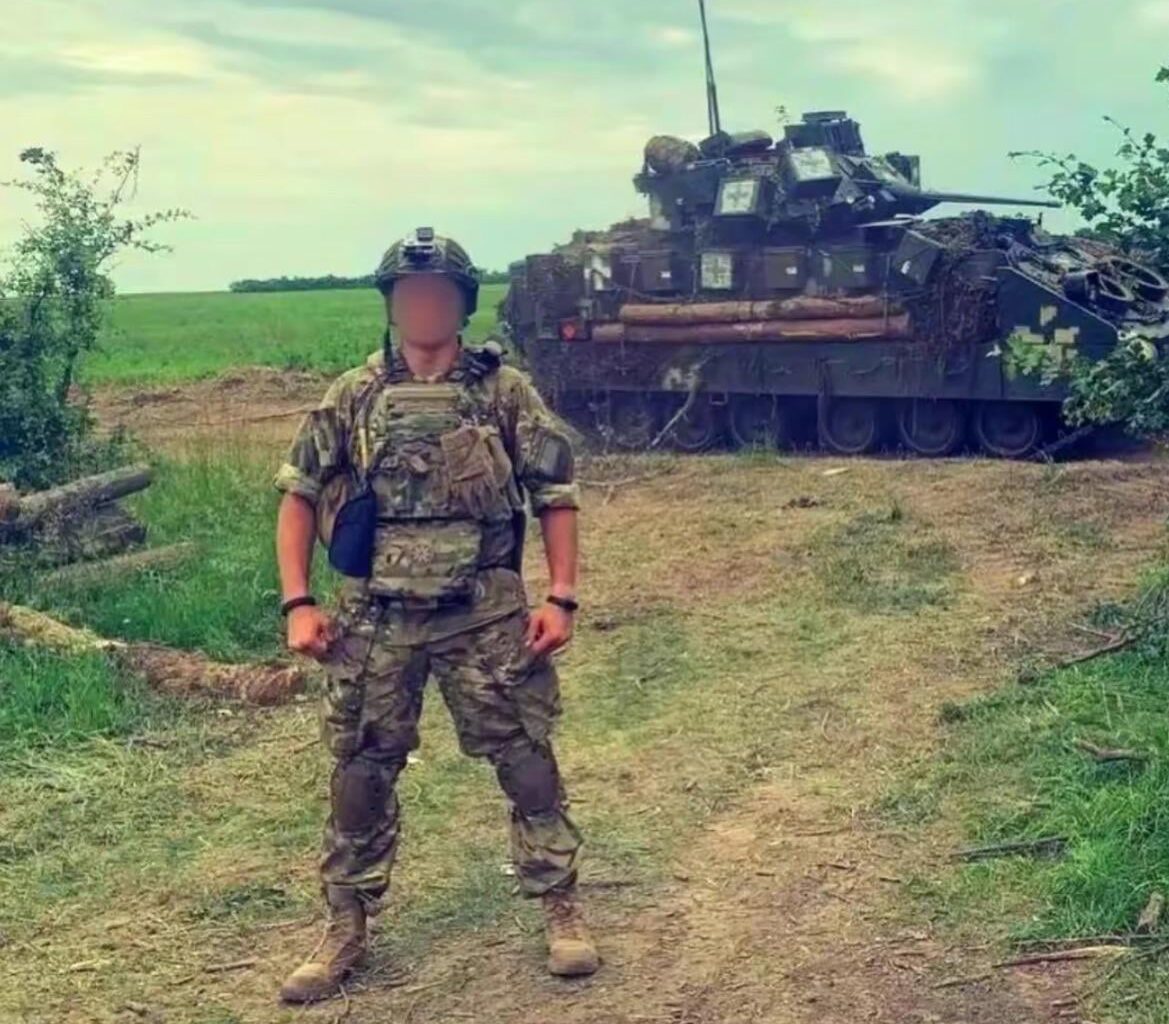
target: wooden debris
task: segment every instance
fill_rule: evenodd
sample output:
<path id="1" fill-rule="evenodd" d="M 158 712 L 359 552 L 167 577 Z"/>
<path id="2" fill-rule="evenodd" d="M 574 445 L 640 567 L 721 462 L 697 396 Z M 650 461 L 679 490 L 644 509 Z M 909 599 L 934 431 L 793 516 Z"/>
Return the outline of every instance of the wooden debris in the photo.
<path id="1" fill-rule="evenodd" d="M 57 568 L 40 579 L 45 586 L 85 583 L 108 579 L 113 576 L 131 575 L 138 572 L 171 568 L 191 558 L 198 548 L 190 541 L 156 548 L 144 549 L 99 560 L 75 563 Z"/>
<path id="2" fill-rule="evenodd" d="M 1121 650 L 1133 644 L 1137 638 L 1127 634 L 1122 634 L 1109 642 L 1086 653 L 1063 660 L 1055 665 L 1055 669 L 1063 669 L 1085 663 L 1098 657 Z"/>
<path id="3" fill-rule="evenodd" d="M 1076 747 L 1100 763 L 1122 761 L 1142 761 L 1147 760 L 1148 754 L 1130 749 L 1100 747 L 1086 740 L 1081 739 L 1074 742 Z"/>
<path id="4" fill-rule="evenodd" d="M 124 552 L 128 547 L 144 542 L 146 535 L 145 526 L 133 518 L 116 504 L 100 505 L 83 516 L 52 517 L 39 527 L 35 539 L 42 560 L 57 564 L 83 560 L 100 559 Z"/>
<path id="5" fill-rule="evenodd" d="M 209 965 L 204 968 L 204 973 L 220 973 L 232 971 L 253 966 L 258 963 L 258 959 L 253 957 L 238 960 L 226 963 Z"/>
<path id="6" fill-rule="evenodd" d="M 944 980 L 932 986 L 935 989 L 945 989 L 975 984 L 983 982 L 993 977 L 993 973 L 990 970 L 976 975 L 953 977 Z"/>
<path id="7" fill-rule="evenodd" d="M 134 465 L 82 478 L 58 487 L 22 495 L 7 486 L 0 486 L 0 544 L 19 545 L 33 549 L 40 565 L 58 565 L 86 559 L 104 558 L 121 552 L 145 540 L 146 528 L 116 503 L 118 499 L 141 490 L 151 484 L 152 472 L 148 465 Z"/>
<path id="8" fill-rule="evenodd" d="M 1153 891 L 1139 917 L 1136 927 L 1136 933 L 1142 935 L 1148 935 L 1156 931 L 1160 923 L 1165 907 L 1165 896 L 1159 891 Z"/>
<path id="9" fill-rule="evenodd" d="M 1002 843 L 956 851 L 950 856 L 954 859 L 970 862 L 998 857 L 1021 855 L 1040 856 L 1055 856 L 1063 852 L 1068 841 L 1064 836 L 1050 836 L 1033 840 Z"/>
<path id="10" fill-rule="evenodd" d="M 86 629 L 72 627 L 34 609 L 0 602 L 0 635 L 8 635 L 19 641 L 67 653 L 98 651 L 108 654 L 127 670 L 141 677 L 154 689 L 177 696 L 224 697 L 260 705 L 281 703 L 304 691 L 308 675 L 303 667 L 272 662 L 233 664 L 216 662 L 194 652 L 182 651 L 156 644 L 110 640 Z"/>
<path id="11" fill-rule="evenodd" d="M 1130 950 L 1127 946 L 1111 945 L 1096 945 L 1031 954 L 992 964 L 992 968 L 1003 968 L 1025 966 L 1054 962 L 1102 958 L 1117 958 L 1129 955 Z"/>
<path id="12" fill-rule="evenodd" d="M 22 496 L 19 502 L 19 511 L 12 524 L 16 529 L 27 530 L 41 522 L 50 515 L 67 515 L 81 509 L 92 508 L 146 488 L 152 481 L 152 470 L 147 465 L 135 465 L 80 479 L 59 487 Z"/>

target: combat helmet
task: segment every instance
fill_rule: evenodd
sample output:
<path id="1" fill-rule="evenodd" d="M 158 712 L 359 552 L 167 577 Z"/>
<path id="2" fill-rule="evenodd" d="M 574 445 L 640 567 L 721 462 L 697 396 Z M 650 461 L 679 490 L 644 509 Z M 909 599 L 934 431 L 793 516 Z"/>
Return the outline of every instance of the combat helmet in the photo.
<path id="1" fill-rule="evenodd" d="M 388 294 L 396 281 L 405 276 L 416 274 L 436 274 L 448 276 L 459 286 L 464 295 L 466 313 L 469 317 L 477 308 L 479 285 L 479 271 L 472 263 L 465 249 L 451 238 L 436 235 L 432 227 L 421 227 L 389 247 L 374 274 L 374 284 L 384 294 Z"/>

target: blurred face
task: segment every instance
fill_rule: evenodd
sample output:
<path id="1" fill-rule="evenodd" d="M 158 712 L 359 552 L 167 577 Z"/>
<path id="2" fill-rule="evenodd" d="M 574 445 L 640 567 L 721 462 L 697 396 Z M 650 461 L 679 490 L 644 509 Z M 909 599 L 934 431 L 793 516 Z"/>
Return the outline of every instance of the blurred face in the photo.
<path id="1" fill-rule="evenodd" d="M 455 338 L 461 329 L 464 318 L 464 299 L 460 288 L 449 278 L 435 274 L 419 274 L 401 278 L 395 283 L 387 301 L 387 310 L 400 340 L 406 344 L 427 348 L 439 347 Z"/>

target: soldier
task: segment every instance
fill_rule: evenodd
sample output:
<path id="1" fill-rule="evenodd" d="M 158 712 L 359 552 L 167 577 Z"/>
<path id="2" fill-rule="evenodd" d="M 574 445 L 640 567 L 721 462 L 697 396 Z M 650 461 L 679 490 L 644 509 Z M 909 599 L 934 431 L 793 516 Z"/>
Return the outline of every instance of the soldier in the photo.
<path id="1" fill-rule="evenodd" d="M 459 331 L 478 304 L 478 273 L 459 244 L 421 228 L 388 249 L 374 278 L 386 301 L 389 324 L 382 349 L 335 381 L 316 410 L 306 416 L 275 482 L 284 493 L 277 522 L 277 550 L 289 647 L 324 665 L 323 735 L 334 761 L 320 869 L 329 922 L 319 947 L 285 980 L 280 993 L 286 1002 L 310 1002 L 333 994 L 366 950 L 366 920 L 380 909 L 394 861 L 401 822 L 395 783 L 418 739 L 424 684 L 433 672 L 454 723 L 463 752 L 490 760 L 511 807 L 511 848 L 521 891 L 542 900 L 549 946 L 548 970 L 559 975 L 590 974 L 599 964 L 574 894 L 581 835 L 566 813 L 566 798 L 549 738 L 561 706 L 551 653 L 570 639 L 574 625 L 578 498 L 571 447 L 561 427 L 523 374 L 500 363 L 499 349 L 466 350 Z M 549 594 L 530 614 L 519 569 L 525 494 L 540 521 L 550 576 Z M 330 562 L 345 575 L 335 617 L 325 615 L 309 592 L 314 531 L 328 547 Z"/>

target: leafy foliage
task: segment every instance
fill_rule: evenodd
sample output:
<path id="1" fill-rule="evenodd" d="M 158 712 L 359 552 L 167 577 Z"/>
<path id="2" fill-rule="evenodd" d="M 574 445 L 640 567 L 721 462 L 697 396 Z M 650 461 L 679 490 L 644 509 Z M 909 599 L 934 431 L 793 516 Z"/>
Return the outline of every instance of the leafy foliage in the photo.
<path id="1" fill-rule="evenodd" d="M 3 183 L 32 196 L 39 219 L 16 243 L 0 276 L 0 475 L 21 487 L 45 486 L 65 479 L 81 468 L 101 459 L 99 447 L 88 442 L 90 423 L 86 410 L 71 398 L 79 357 L 96 344 L 107 302 L 115 290 L 106 270 L 113 257 L 129 248 L 151 252 L 166 248 L 145 237 L 150 227 L 188 215 L 182 210 L 168 210 L 129 220 L 119 217 L 118 208 L 136 186 L 140 156 L 136 150 L 111 153 L 91 177 L 64 171 L 51 151 L 33 147 L 20 153 L 30 177 Z"/>
<path id="2" fill-rule="evenodd" d="M 1102 169 L 1071 154 L 1064 156 L 1034 151 L 1011 154 L 1032 159 L 1051 176 L 1044 188 L 1054 197 L 1078 211 L 1088 223 L 1087 236 L 1112 242 L 1124 250 L 1139 253 L 1162 266 L 1169 266 L 1169 144 L 1163 143 L 1154 132 L 1139 133 L 1109 117 L 1107 121 L 1116 127 L 1121 136 L 1116 166 Z M 1162 67 L 1155 77 L 1158 83 L 1169 83 L 1169 67 Z"/>
<path id="3" fill-rule="evenodd" d="M 1119 345 L 1103 359 L 1093 363 L 1080 358 L 1073 364 L 1069 383 L 1070 393 L 1064 404 L 1065 419 L 1074 424 L 1124 424 L 1129 433 L 1139 437 L 1162 438 L 1169 436 L 1169 355 L 1158 356 L 1156 348 L 1148 341 L 1134 340 Z"/>
<path id="4" fill-rule="evenodd" d="M 1169 145 L 1152 132 L 1139 133 L 1107 117 L 1120 133 L 1116 166 L 1101 169 L 1071 154 L 1064 156 L 1032 151 L 1011 155 L 1029 157 L 1050 174 L 1045 190 L 1079 212 L 1088 223 L 1077 234 L 1108 243 L 1162 267 L 1169 267 Z M 1065 404 L 1065 417 L 1074 424 L 1123 424 L 1130 433 L 1140 437 L 1169 437 L 1169 352 L 1158 357 L 1157 349 L 1146 341 L 1134 340 L 1120 343 L 1106 358 L 1093 363 L 1081 358 L 1053 367 L 1041 366 L 1043 353 L 1025 353 L 1025 346 L 1015 346 L 1011 353 L 1017 371 L 1068 377 L 1071 392 Z M 1169 83 L 1169 67 L 1162 67 L 1156 75 L 1156 83 Z"/>

